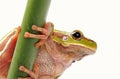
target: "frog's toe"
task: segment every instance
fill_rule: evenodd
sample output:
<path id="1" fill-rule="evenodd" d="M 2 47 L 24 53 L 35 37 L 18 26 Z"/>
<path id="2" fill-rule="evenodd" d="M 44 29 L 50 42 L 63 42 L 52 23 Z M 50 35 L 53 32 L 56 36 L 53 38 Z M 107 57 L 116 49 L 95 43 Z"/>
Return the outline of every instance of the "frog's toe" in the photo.
<path id="1" fill-rule="evenodd" d="M 53 28 L 53 24 L 50 22 L 46 23 L 43 27 L 44 28 L 39 27 L 35 25 L 32 26 L 32 30 L 38 31 L 45 35 L 49 36 L 51 33 Z"/>
<path id="2" fill-rule="evenodd" d="M 25 38 L 29 38 L 42 39 L 47 39 L 49 37 L 46 35 L 38 35 L 27 32 L 25 32 L 24 36 Z"/>
<path id="3" fill-rule="evenodd" d="M 30 33 L 29 32 L 25 32 L 24 36 L 25 38 L 29 38 L 30 37 Z"/>
<path id="4" fill-rule="evenodd" d="M 46 42 L 45 38 L 44 40 L 41 40 L 35 44 L 36 49 L 37 48 L 44 44 Z"/>
<path id="5" fill-rule="evenodd" d="M 42 33 L 43 34 L 47 35 L 48 33 L 47 29 L 39 27 L 35 25 L 33 25 L 32 28 L 32 30 L 38 31 Z"/>
<path id="6" fill-rule="evenodd" d="M 32 30 L 33 30 L 43 33 L 41 34 L 34 34 L 27 32 L 25 32 L 24 37 L 26 38 L 30 38 L 43 39 L 47 39 L 48 37 L 52 32 L 53 28 L 53 24 L 49 22 L 45 24 L 43 28 L 39 27 L 35 25 L 32 26 Z"/>

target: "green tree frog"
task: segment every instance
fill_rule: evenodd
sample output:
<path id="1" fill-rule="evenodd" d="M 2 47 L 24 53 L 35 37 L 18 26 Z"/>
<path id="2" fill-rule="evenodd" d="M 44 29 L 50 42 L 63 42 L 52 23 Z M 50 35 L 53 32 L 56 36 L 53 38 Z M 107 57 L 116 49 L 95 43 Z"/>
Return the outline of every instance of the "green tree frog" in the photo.
<path id="1" fill-rule="evenodd" d="M 30 77 L 22 78 L 17 78 L 20 79 L 56 79 L 74 62 L 80 60 L 85 56 L 90 55 L 95 53 L 97 47 L 96 42 L 95 42 L 92 40 L 85 37 L 82 32 L 78 30 L 74 30 L 73 32 L 69 33 L 53 29 L 53 24 L 49 22 L 45 24 L 43 28 L 39 27 L 35 25 L 32 26 L 32 30 L 33 30 L 41 32 L 41 34 L 37 35 L 27 32 L 25 32 L 24 37 L 27 39 L 31 38 L 40 39 L 40 41 L 36 43 L 35 42 L 35 47 L 41 48 L 40 49 L 34 63 L 34 66 L 33 71 L 31 71 L 25 67 L 24 66 L 20 66 L 19 69 L 21 71 L 28 74 L 29 76 Z M 11 63 L 12 58 L 17 39 L 21 29 L 19 26 L 18 28 L 16 28 L 7 34 L 0 42 L 0 79 L 6 79 L 8 73 L 9 67 Z"/>

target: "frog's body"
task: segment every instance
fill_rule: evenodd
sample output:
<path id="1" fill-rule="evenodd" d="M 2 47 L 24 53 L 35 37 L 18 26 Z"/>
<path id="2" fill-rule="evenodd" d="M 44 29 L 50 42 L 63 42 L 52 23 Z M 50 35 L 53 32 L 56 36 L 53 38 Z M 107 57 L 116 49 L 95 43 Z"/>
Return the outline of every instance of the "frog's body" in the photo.
<path id="1" fill-rule="evenodd" d="M 95 52 L 96 48 L 96 44 L 95 42 L 91 40 L 86 38 L 82 35 L 79 39 L 77 37 L 76 39 L 70 35 L 66 33 L 59 31 L 54 30 L 53 32 L 52 28 L 51 23 L 47 23 L 44 28 L 39 28 L 36 26 L 35 25 L 32 29 L 34 30 L 41 31 L 43 35 L 36 35 L 26 32 L 25 35 L 26 38 L 33 38 L 42 39 L 41 41 L 34 45 L 37 47 L 40 47 L 40 49 L 38 53 L 38 55 L 35 61 L 34 66 L 33 72 L 29 70 L 23 66 L 20 66 L 20 70 L 29 74 L 31 76 L 27 78 L 18 78 L 21 79 L 54 79 L 62 74 L 62 72 L 72 64 L 72 62 L 79 60 L 86 55 L 92 54 Z M 0 43 L 0 79 L 6 79 L 8 72 L 8 71 L 11 61 L 13 53 L 17 39 L 18 33 L 19 35 L 20 30 L 17 28 L 12 32 L 1 42 Z"/>

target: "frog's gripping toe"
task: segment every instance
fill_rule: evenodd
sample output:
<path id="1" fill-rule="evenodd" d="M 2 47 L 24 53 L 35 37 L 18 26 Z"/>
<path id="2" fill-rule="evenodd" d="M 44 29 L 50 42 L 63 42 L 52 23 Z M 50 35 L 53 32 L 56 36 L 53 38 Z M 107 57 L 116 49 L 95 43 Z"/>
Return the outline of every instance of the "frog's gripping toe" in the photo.
<path id="1" fill-rule="evenodd" d="M 38 31 L 42 33 L 40 34 L 38 34 L 38 35 L 27 32 L 25 32 L 24 37 L 26 38 L 30 38 L 41 39 L 41 41 L 35 44 L 35 47 L 38 47 L 42 45 L 43 43 L 44 45 L 45 40 L 48 38 L 52 31 L 53 27 L 52 26 L 53 24 L 49 22 L 45 24 L 44 27 L 44 28 L 39 27 L 35 25 L 32 26 L 32 30 Z"/>

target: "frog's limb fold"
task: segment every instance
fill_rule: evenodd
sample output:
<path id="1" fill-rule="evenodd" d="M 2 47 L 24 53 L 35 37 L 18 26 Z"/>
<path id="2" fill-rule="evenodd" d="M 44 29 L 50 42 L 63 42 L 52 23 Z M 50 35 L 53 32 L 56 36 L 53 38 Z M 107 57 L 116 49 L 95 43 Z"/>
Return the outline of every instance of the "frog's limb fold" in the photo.
<path id="1" fill-rule="evenodd" d="M 41 47 L 40 46 L 45 43 L 46 40 L 52 32 L 53 28 L 52 25 L 54 25 L 50 22 L 46 23 L 44 26 L 44 28 L 39 27 L 35 25 L 32 26 L 32 30 L 38 31 L 42 33 L 41 35 L 39 34 L 40 35 L 29 33 L 30 32 L 25 32 L 24 36 L 25 38 L 29 38 L 42 39 L 34 45 L 37 47 Z"/>

